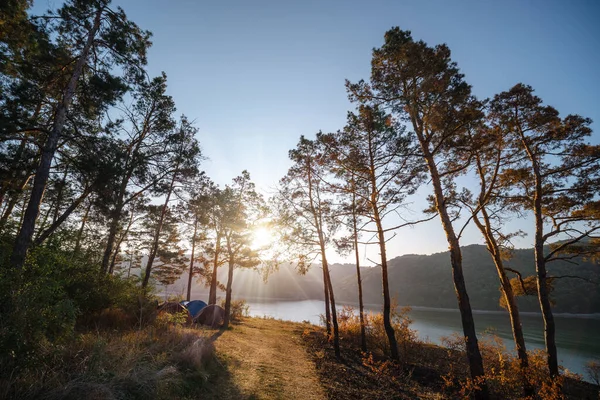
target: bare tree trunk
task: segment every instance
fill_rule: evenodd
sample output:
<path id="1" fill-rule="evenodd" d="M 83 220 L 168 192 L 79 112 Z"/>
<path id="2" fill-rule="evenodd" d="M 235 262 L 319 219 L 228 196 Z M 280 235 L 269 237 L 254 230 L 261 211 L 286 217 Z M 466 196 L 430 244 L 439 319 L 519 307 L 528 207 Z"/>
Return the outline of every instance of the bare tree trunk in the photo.
<path id="1" fill-rule="evenodd" d="M 59 185 L 55 206 L 52 222 L 55 223 L 59 216 L 62 200 L 64 188 L 65 187 L 68 174 L 68 164 L 66 164 L 64 168 L 65 168 L 64 173 Z"/>
<path id="2" fill-rule="evenodd" d="M 66 119 L 66 114 L 75 92 L 78 81 L 88 57 L 89 52 L 93 44 L 97 32 L 100 26 L 103 9 L 101 8 L 97 10 L 93 25 L 77 62 L 62 99 L 57 108 L 52 129 L 49 134 L 41 154 L 39 165 L 36 172 L 31 194 L 22 225 L 15 242 L 11 256 L 10 263 L 13 268 L 20 269 L 24 264 L 27 251 L 31 244 L 35 228 L 36 221 L 49 175 L 50 167 L 62 133 Z"/>
<path id="3" fill-rule="evenodd" d="M 391 358 L 394 360 L 399 361 L 399 356 L 397 342 L 394 329 L 391 323 L 391 302 L 389 289 L 387 261 L 385 241 L 385 237 L 379 214 L 378 208 L 374 203 L 373 205 L 374 217 L 378 233 L 378 237 L 381 259 L 382 276 L 383 296 L 384 300 L 383 311 L 384 326 L 390 347 Z"/>
<path id="4" fill-rule="evenodd" d="M 522 375 L 524 391 L 527 396 L 533 395 L 533 389 L 530 384 L 528 378 L 528 371 L 529 367 L 528 358 L 520 316 L 517 301 L 513 291 L 511 283 L 504 268 L 504 263 L 502 259 L 500 248 L 492 232 L 490 219 L 484 207 L 481 211 L 484 221 L 484 225 L 475 214 L 473 220 L 484 237 L 488 249 L 494 262 L 501 284 L 501 289 L 506 302 L 507 309 L 510 319 L 512 331 Z"/>
<path id="5" fill-rule="evenodd" d="M 81 225 L 77 235 L 76 241 L 73 253 L 75 255 L 79 252 L 81 244 L 81 241 L 90 210 L 92 206 L 92 202 L 90 200 L 84 214 L 82 218 Z"/>
<path id="6" fill-rule="evenodd" d="M 20 195 L 24 190 L 32 176 L 33 175 L 26 175 L 23 180 L 19 186 L 19 188 L 10 198 L 5 209 L 1 218 L 0 219 L 0 232 L 2 231 L 5 225 L 13 211 L 19 200 Z"/>
<path id="7" fill-rule="evenodd" d="M 454 230 L 451 219 L 448 212 L 442 187 L 441 179 L 435 161 L 421 135 L 419 138 L 431 176 L 434 189 L 435 205 L 448 241 L 451 261 L 453 280 L 459 308 L 462 324 L 470 370 L 471 378 L 480 384 L 480 390 L 475 393 L 476 399 L 489 399 L 489 393 L 485 377 L 483 361 L 479 348 L 472 311 L 469 298 L 466 287 L 462 266 L 462 256 L 459 241 Z"/>
<path id="8" fill-rule="evenodd" d="M 145 274 L 142 284 L 142 288 L 146 288 L 148 284 L 154 260 L 156 256 L 158 249 L 160 237 L 164 221 L 165 216 L 167 212 L 169 200 L 173 190 L 177 176 L 177 167 L 173 173 L 173 174 L 165 202 L 163 206 L 157 228 L 155 234 L 153 244 L 148 260 L 146 267 Z"/>
<path id="9" fill-rule="evenodd" d="M 355 201 L 355 194 L 353 191 L 353 220 L 354 242 L 356 265 L 357 276 L 359 304 L 359 314 L 361 334 L 361 351 L 366 352 L 367 350 L 366 333 L 364 317 L 364 309 L 362 288 L 362 284 L 360 266 L 360 262 L 358 246 L 358 238 L 357 223 Z"/>
<path id="10" fill-rule="evenodd" d="M 328 337 L 332 336 L 331 335 L 331 314 L 329 296 L 329 290 L 327 280 L 327 274 L 325 268 L 323 268 L 323 280 L 324 290 L 325 312 L 325 316 L 326 332 Z"/>
<path id="11" fill-rule="evenodd" d="M 228 328 L 230 320 L 231 304 L 232 290 L 232 286 L 234 267 L 234 260 L 232 256 L 229 257 L 228 272 L 228 278 L 226 287 L 225 308 L 225 314 L 223 327 Z"/>
<path id="12" fill-rule="evenodd" d="M 541 199 L 541 182 L 536 187 L 536 192 L 534 202 L 535 228 L 535 243 L 534 247 L 537 278 L 538 297 L 544 321 L 544 331 L 547 355 L 548 366 L 550 375 L 553 379 L 559 376 L 558 360 L 555 331 L 555 324 L 549 296 L 547 277 L 546 263 L 543 246 L 544 242 L 543 235 L 543 225 Z"/>
<path id="13" fill-rule="evenodd" d="M 104 253 L 102 263 L 101 273 L 104 274 L 108 273 L 110 260 L 113 250 L 114 244 L 119 227 L 119 221 L 121 216 L 122 210 L 122 203 L 119 202 L 116 206 L 115 210 L 111 211 L 111 222 L 109 228 L 109 233 L 107 239 L 107 244 Z"/>
<path id="14" fill-rule="evenodd" d="M 188 279 L 187 288 L 187 293 L 186 300 L 189 301 L 191 300 L 191 289 L 193 276 L 193 272 L 195 252 L 195 248 L 197 232 L 198 223 L 198 219 L 196 217 L 194 224 L 194 229 L 192 241 L 192 245 L 190 263 Z"/>
<path id="15" fill-rule="evenodd" d="M 35 240 L 34 245 L 37 246 L 41 244 L 49 237 L 50 237 L 59 226 L 63 224 L 70 215 L 87 197 L 91 192 L 91 188 L 87 187 L 75 201 L 65 210 L 61 216 L 54 220 L 53 224 L 40 234 Z"/>
<path id="16" fill-rule="evenodd" d="M 322 263 L 329 295 L 329 300 L 331 308 L 331 317 L 333 328 L 334 348 L 335 356 L 339 358 L 341 356 L 339 340 L 339 330 L 337 318 L 337 312 L 335 304 L 335 299 L 329 271 L 327 259 L 326 259 L 324 243 L 322 242 L 321 246 L 322 258 Z"/>
<path id="17" fill-rule="evenodd" d="M 209 298 L 208 305 L 216 304 L 217 294 L 217 287 L 218 281 L 217 277 L 219 257 L 221 249 L 220 246 L 220 242 L 221 238 L 220 234 L 217 234 L 215 248 L 215 252 L 213 262 L 213 270 L 211 279 L 211 283 L 209 293 Z"/>
<path id="18" fill-rule="evenodd" d="M 533 201 L 533 209 L 535 221 L 535 236 L 534 249 L 537 280 L 538 297 L 543 318 L 544 324 L 544 332 L 549 373 L 553 379 L 559 376 L 558 357 L 556 345 L 555 328 L 555 324 L 549 296 L 549 292 L 547 279 L 546 260 L 544 254 L 544 234 L 542 201 L 543 189 L 542 178 L 538 161 L 535 155 L 526 140 L 523 131 L 519 130 L 522 143 L 530 160 L 535 179 L 535 189 Z"/>

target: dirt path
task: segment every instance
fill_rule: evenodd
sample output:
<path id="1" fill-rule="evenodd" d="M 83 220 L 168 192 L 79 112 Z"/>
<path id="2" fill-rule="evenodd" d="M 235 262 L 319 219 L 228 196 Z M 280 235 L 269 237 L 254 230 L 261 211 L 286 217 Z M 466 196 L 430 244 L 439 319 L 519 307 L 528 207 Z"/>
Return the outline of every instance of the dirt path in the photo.
<path id="1" fill-rule="evenodd" d="M 220 365 L 216 367 L 218 373 L 210 387 L 209 396 L 215 399 L 296 399 L 317 400 L 326 398 L 316 373 L 315 367 L 301 343 L 297 325 L 274 320 L 258 319 L 246 319 L 240 324 L 234 325 L 233 329 L 224 331 L 214 342 Z"/>

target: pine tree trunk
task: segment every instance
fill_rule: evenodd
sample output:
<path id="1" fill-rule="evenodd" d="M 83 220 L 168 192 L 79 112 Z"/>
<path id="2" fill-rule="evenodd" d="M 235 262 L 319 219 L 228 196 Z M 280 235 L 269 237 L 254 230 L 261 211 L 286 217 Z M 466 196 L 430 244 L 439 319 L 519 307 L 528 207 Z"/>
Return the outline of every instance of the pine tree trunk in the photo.
<path id="1" fill-rule="evenodd" d="M 555 324 L 549 296 L 549 292 L 547 278 L 546 261 L 543 248 L 544 244 L 544 234 L 542 200 L 543 192 L 543 186 L 539 163 L 534 153 L 525 138 L 523 131 L 519 128 L 522 144 L 530 160 L 535 180 L 535 190 L 532 204 L 535 221 L 535 235 L 534 250 L 537 280 L 538 298 L 544 322 L 544 332 L 549 373 L 553 379 L 559 376 L 558 359 L 556 344 L 555 329 Z"/>
<path id="2" fill-rule="evenodd" d="M 432 182 L 434 189 L 435 205 L 448 241 L 450 254 L 453 280 L 459 308 L 465 341 L 471 377 L 474 381 L 481 382 L 480 387 L 481 389 L 474 394 L 477 399 L 489 399 L 489 394 L 487 384 L 485 380 L 483 361 L 479 348 L 471 306 L 465 283 L 462 266 L 462 256 L 459 241 L 453 228 L 451 219 L 448 212 L 443 192 L 442 185 L 437 166 L 433 157 L 429 152 L 428 145 L 419 137 L 431 177 Z"/>
<path id="3" fill-rule="evenodd" d="M 9 200 L 0 220 L 0 232 L 2 231 L 9 218 L 18 202 L 20 197 L 32 176 L 33 175 L 27 175 L 24 179 L 19 186 L 19 190 L 12 194 Z"/>
<path id="4" fill-rule="evenodd" d="M 41 154 L 40 161 L 36 172 L 31 194 L 22 225 L 14 244 L 13 251 L 11 255 L 10 264 L 13 268 L 20 269 L 24 264 L 27 251 L 31 244 L 35 228 L 36 221 L 49 174 L 52 161 L 65 124 L 67 111 L 74 95 L 77 84 L 100 26 L 103 9 L 101 8 L 97 10 L 92 29 L 89 34 L 85 45 L 80 55 L 63 96 L 62 100 L 57 107 L 53 127 L 49 134 Z"/>
<path id="5" fill-rule="evenodd" d="M 322 259 L 322 263 L 326 281 L 329 296 L 329 300 L 331 309 L 331 317 L 333 328 L 334 348 L 335 356 L 339 358 L 341 356 L 339 340 L 339 330 L 337 318 L 337 312 L 335 304 L 335 299 L 329 271 L 328 264 L 325 253 L 324 241 L 321 245 Z"/>
<path id="6" fill-rule="evenodd" d="M 91 192 L 91 190 L 88 186 L 81 194 L 63 213 L 62 215 L 54 220 L 53 224 L 40 234 L 35 240 L 34 245 L 37 246 L 43 243 L 47 238 L 51 236 L 58 227 L 63 224 L 66 220 L 71 214 L 88 196 Z"/>
<path id="7" fill-rule="evenodd" d="M 102 263 L 102 268 L 101 270 L 102 274 L 107 274 L 109 269 L 110 263 L 110 258 L 112 254 L 115 240 L 119 227 L 119 221 L 121 216 L 122 210 L 122 204 L 123 203 L 119 202 L 111 213 L 111 221 L 109 229 L 109 233 L 107 238 L 107 242 L 104 253 Z"/>
<path id="8" fill-rule="evenodd" d="M 534 395 L 528 379 L 528 370 L 529 364 L 518 305 L 510 280 L 507 275 L 502 258 L 500 248 L 492 232 L 490 219 L 485 208 L 481 209 L 482 214 L 485 226 L 475 214 L 473 220 L 485 239 L 487 247 L 493 259 L 501 284 L 501 290 L 506 302 L 507 310 L 509 314 L 513 336 L 516 348 L 523 381 L 524 391 L 526 396 Z"/>
<path id="9" fill-rule="evenodd" d="M 361 351 L 366 352 L 367 350 L 366 333 L 364 317 L 364 308 L 363 299 L 362 284 L 360 266 L 360 262 L 358 246 L 358 239 L 357 222 L 355 204 L 355 195 L 353 191 L 353 221 L 354 243 L 357 277 L 358 288 L 359 306 L 359 315 L 361 334 Z"/>
<path id="10" fill-rule="evenodd" d="M 77 235 L 76 241 L 73 253 L 75 255 L 79 252 L 81 244 L 81 241 L 85 227 L 92 204 L 92 202 L 90 201 L 83 217 L 82 218 L 81 225 Z"/>
<path id="11" fill-rule="evenodd" d="M 323 274 L 324 297 L 325 307 L 325 317 L 326 333 L 329 338 L 332 334 L 331 323 L 331 312 L 330 307 L 329 290 L 327 282 L 327 274 L 325 268 L 322 268 Z"/>
<path id="12" fill-rule="evenodd" d="M 154 238 L 153 243 L 146 267 L 145 274 L 142 284 L 142 288 L 146 288 L 149 282 L 150 276 L 155 258 L 157 254 L 160 239 L 160 235 L 164 222 L 165 217 L 168 209 L 168 204 L 174 187 L 178 172 L 177 167 L 173 173 L 173 174 L 165 202 L 162 208 L 160 217 Z"/>
<path id="13" fill-rule="evenodd" d="M 193 275 L 194 260 L 195 254 L 195 250 L 197 231 L 198 224 L 198 220 L 196 217 L 194 225 L 194 229 L 192 241 L 191 257 L 190 261 L 188 281 L 187 286 L 187 293 L 186 300 L 189 301 L 191 300 L 191 290 Z"/>
<path id="14" fill-rule="evenodd" d="M 213 262 L 213 270 L 211 279 L 211 283 L 209 293 L 209 298 L 208 305 L 216 304 L 217 294 L 217 287 L 218 281 L 217 277 L 218 267 L 218 261 L 221 249 L 220 244 L 221 236 L 217 233 L 215 248 L 215 252 Z"/>
<path id="15" fill-rule="evenodd" d="M 544 330 L 548 367 L 550 375 L 553 379 L 559 376 L 558 360 L 555 331 L 555 324 L 549 296 L 549 291 L 547 281 L 547 275 L 546 264 L 543 246 L 544 245 L 541 197 L 542 185 L 537 178 L 538 183 L 536 185 L 536 192 L 534 200 L 535 232 L 535 243 L 534 247 L 537 278 L 538 297 L 543 317 L 544 325 Z"/>
<path id="16" fill-rule="evenodd" d="M 234 267 L 234 260 L 231 255 L 229 259 L 228 272 L 228 278 L 226 287 L 225 308 L 225 314 L 223 327 L 228 328 L 230 320 L 231 307 L 232 287 Z"/>
<path id="17" fill-rule="evenodd" d="M 383 296 L 384 300 L 383 313 L 384 326 L 390 347 L 390 354 L 392 359 L 399 362 L 399 356 L 397 342 L 394 329 L 391 323 L 391 302 L 389 289 L 388 274 L 386 250 L 385 241 L 385 237 L 380 218 L 378 208 L 377 206 L 373 204 L 374 217 L 378 233 L 378 237 L 381 259 L 382 276 Z"/>

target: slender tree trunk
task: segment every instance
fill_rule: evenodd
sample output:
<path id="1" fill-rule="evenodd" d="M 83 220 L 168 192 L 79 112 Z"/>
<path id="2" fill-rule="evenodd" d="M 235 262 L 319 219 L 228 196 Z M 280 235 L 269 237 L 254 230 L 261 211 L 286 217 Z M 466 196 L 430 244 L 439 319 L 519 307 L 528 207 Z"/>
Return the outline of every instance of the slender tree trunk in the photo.
<path id="1" fill-rule="evenodd" d="M 480 390 L 475 393 L 476 399 L 489 399 L 489 392 L 485 378 L 483 362 L 478 343 L 472 311 L 469 298 L 466 287 L 462 266 L 462 255 L 458 239 L 454 230 L 451 219 L 448 212 L 442 187 L 441 179 L 435 161 L 421 135 L 419 138 L 431 176 L 434 189 L 435 205 L 448 241 L 451 261 L 453 280 L 461 318 L 470 370 L 471 378 L 480 384 Z"/>
<path id="2" fill-rule="evenodd" d="M 124 232 L 120 235 L 111 261 L 110 266 L 108 273 L 112 276 L 116 262 L 116 260 L 120 250 L 120 246 L 127 236 L 130 230 L 134 220 L 135 212 L 135 207 L 131 207 L 131 215 L 127 226 Z"/>
<path id="3" fill-rule="evenodd" d="M 528 374 L 529 364 L 521 321 L 517 301 L 513 291 L 511 283 L 505 271 L 500 248 L 492 232 L 490 219 L 485 208 L 481 209 L 484 225 L 475 214 L 473 220 L 485 239 L 488 250 L 492 257 L 501 283 L 501 288 L 506 304 L 510 319 L 512 331 L 522 375 L 525 395 L 529 396 L 533 394 L 533 389 L 529 383 Z"/>
<path id="4" fill-rule="evenodd" d="M 549 373 L 552 379 L 559 377 L 558 358 L 555 333 L 555 324 L 549 296 L 549 292 L 547 278 L 546 261 L 543 248 L 544 244 L 543 208 L 542 207 L 543 183 L 538 160 L 529 145 L 522 130 L 518 127 L 523 146 L 530 160 L 535 180 L 535 190 L 532 204 L 535 221 L 535 235 L 534 250 L 537 280 L 538 297 L 543 318 L 544 324 L 544 332 Z"/>
<path id="5" fill-rule="evenodd" d="M 208 305 L 216 304 L 217 294 L 217 287 L 218 281 L 217 276 L 220 252 L 221 251 L 220 244 L 221 237 L 220 234 L 217 234 L 215 248 L 215 252 L 213 262 L 213 270 L 211 279 L 211 283 L 209 293 L 209 298 Z"/>
<path id="6" fill-rule="evenodd" d="M 355 194 L 353 191 L 353 223 L 354 241 L 354 245 L 356 264 L 357 277 L 359 301 L 359 314 L 361 334 L 361 351 L 366 352 L 367 350 L 366 333 L 364 317 L 364 309 L 362 288 L 362 284 L 360 266 L 360 260 L 358 246 L 358 235 L 357 224 Z"/>
<path id="7" fill-rule="evenodd" d="M 234 266 L 235 261 L 231 254 L 229 258 L 228 273 L 228 278 L 226 287 L 225 308 L 225 314 L 223 327 L 228 328 L 230 320 L 231 305 L 232 289 Z"/>
<path id="8" fill-rule="evenodd" d="M 64 188 L 65 187 L 68 174 L 68 164 L 66 164 L 65 167 L 64 173 L 59 185 L 55 206 L 52 222 L 55 223 L 59 216 L 62 200 Z"/>
<path id="9" fill-rule="evenodd" d="M 331 314 L 329 296 L 329 290 L 327 280 L 327 274 L 325 268 L 322 268 L 323 272 L 324 297 L 325 305 L 325 316 L 326 332 L 328 337 L 330 337 L 332 332 L 331 331 Z"/>
<path id="10" fill-rule="evenodd" d="M 75 255 L 80 251 L 81 241 L 90 210 L 92 206 L 92 202 L 90 201 L 89 201 L 85 212 L 82 218 L 81 225 L 77 235 L 76 241 L 73 253 Z"/>
<path id="11" fill-rule="evenodd" d="M 544 331 L 547 355 L 548 366 L 550 375 L 553 379 L 559 376 L 558 360 L 555 331 L 555 324 L 549 296 L 549 291 L 547 281 L 547 276 L 546 263 L 543 246 L 544 245 L 542 209 L 541 198 L 542 186 L 540 180 L 536 178 L 536 191 L 534 199 L 535 233 L 535 243 L 534 247 L 537 279 L 538 297 L 544 321 Z"/>
<path id="12" fill-rule="evenodd" d="M 378 233 L 378 237 L 381 259 L 382 275 L 383 297 L 384 298 L 383 313 L 384 326 L 390 347 L 391 358 L 396 361 L 399 361 L 399 357 L 397 341 L 395 336 L 395 332 L 391 323 L 391 302 L 389 289 L 387 260 L 384 231 L 382 226 L 378 208 L 374 203 L 373 205 L 374 217 Z"/>
<path id="13" fill-rule="evenodd" d="M 147 262 L 145 274 L 144 279 L 142 283 L 142 287 L 146 288 L 148 284 L 154 260 L 156 256 L 158 249 L 160 237 L 165 217 L 168 209 L 168 205 L 175 183 L 177 176 L 178 171 L 177 167 L 173 173 L 173 174 L 165 202 L 163 206 L 157 228 L 155 234 L 152 248 Z"/>
<path id="14" fill-rule="evenodd" d="M 397 342 L 394 329 L 391 322 L 391 302 L 389 289 L 385 234 L 382 225 L 378 204 L 378 196 L 379 196 L 377 184 L 376 171 L 374 163 L 375 157 L 374 151 L 372 144 L 372 136 L 369 131 L 369 138 L 368 142 L 369 150 L 369 175 L 371 187 L 371 199 L 370 199 L 373 216 L 377 230 L 381 261 L 383 298 L 384 299 L 383 312 L 383 317 L 384 327 L 388 340 L 390 348 L 390 355 L 393 360 L 399 361 L 399 356 Z"/>
<path id="15" fill-rule="evenodd" d="M 47 238 L 51 236 L 58 227 L 63 224 L 66 220 L 71 214 L 87 197 L 91 192 L 91 190 L 88 186 L 81 194 L 63 213 L 61 216 L 54 220 L 53 224 L 40 234 L 35 240 L 34 245 L 37 246 L 43 243 Z"/>
<path id="16" fill-rule="evenodd" d="M 109 228 L 109 233 L 107 239 L 107 244 L 104 253 L 102 263 L 101 273 L 104 274 L 108 273 L 110 262 L 110 258 L 112 254 L 114 245 L 119 227 L 119 222 L 121 215 L 123 206 L 121 202 L 119 202 L 111 213 L 111 220 Z"/>
<path id="17" fill-rule="evenodd" d="M 62 101 L 58 104 L 52 129 L 49 134 L 41 154 L 40 161 L 36 172 L 31 194 L 22 225 L 15 242 L 11 256 L 10 263 L 13 268 L 20 269 L 24 264 L 27 251 L 31 244 L 35 228 L 36 221 L 48 178 L 51 164 L 61 135 L 65 124 L 67 111 L 74 95 L 77 84 L 100 25 L 103 9 L 101 8 L 97 10 L 93 25 L 83 49 L 76 64 L 72 75 L 63 96 Z"/>
<path id="18" fill-rule="evenodd" d="M 22 194 L 24 190 L 32 176 L 32 175 L 25 176 L 18 189 L 10 198 L 0 220 L 0 232 L 2 231 L 5 225 L 13 211 L 19 200 L 20 195 Z"/>
<path id="19" fill-rule="evenodd" d="M 191 300 L 191 289 L 193 276 L 193 272 L 195 252 L 195 248 L 197 232 L 198 223 L 198 219 L 196 217 L 194 224 L 194 230 L 192 240 L 192 245 L 190 263 L 188 279 L 187 288 L 187 293 L 186 300 L 189 301 Z"/>
<path id="20" fill-rule="evenodd" d="M 325 251 L 324 242 L 321 243 L 322 263 L 324 272 L 329 296 L 329 300 L 331 308 L 331 318 L 333 327 L 333 331 L 334 347 L 335 356 L 339 358 L 341 356 L 339 340 L 339 328 L 337 318 L 337 313 L 333 288 L 329 271 L 328 263 L 326 258 Z"/>

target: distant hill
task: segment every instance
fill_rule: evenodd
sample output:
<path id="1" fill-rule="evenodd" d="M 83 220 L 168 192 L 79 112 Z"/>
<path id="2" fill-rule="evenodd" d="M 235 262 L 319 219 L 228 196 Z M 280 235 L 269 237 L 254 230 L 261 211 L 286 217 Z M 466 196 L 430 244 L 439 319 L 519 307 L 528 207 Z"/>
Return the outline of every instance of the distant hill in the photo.
<path id="1" fill-rule="evenodd" d="M 389 260 L 389 278 L 391 295 L 402 305 L 444 308 L 457 308 L 457 303 L 453 285 L 448 251 L 429 255 L 405 255 Z M 275 299 L 288 300 L 323 299 L 322 270 L 317 264 L 305 275 L 298 275 L 292 266 L 281 266 L 279 271 L 271 275 L 265 285 L 259 274 L 251 270 L 237 270 L 234 276 L 234 297 L 250 299 Z M 464 273 L 472 308 L 480 310 L 501 310 L 498 304 L 500 294 L 497 272 L 484 245 L 470 245 L 462 248 Z M 600 313 L 600 286 L 579 279 L 566 278 L 556 280 L 552 298 L 555 302 L 554 311 L 566 313 Z M 346 303 L 357 303 L 357 286 L 354 264 L 335 264 L 330 267 L 336 300 Z M 548 267 L 550 276 L 577 275 L 596 282 L 600 282 L 600 265 L 577 259 L 579 266 L 562 261 L 551 262 Z M 362 267 L 364 303 L 373 304 L 382 304 L 381 271 L 379 267 L 368 268 Z M 525 276 L 535 274 L 533 249 L 517 249 L 507 265 L 518 270 Z M 537 312 L 539 308 L 536 297 L 519 298 L 521 310 Z M 187 279 L 183 277 L 168 290 L 172 293 L 183 293 Z M 193 291 L 195 297 L 207 297 L 208 290 L 201 284 L 195 284 Z M 225 283 L 226 273 L 223 267 L 219 279 Z"/>

